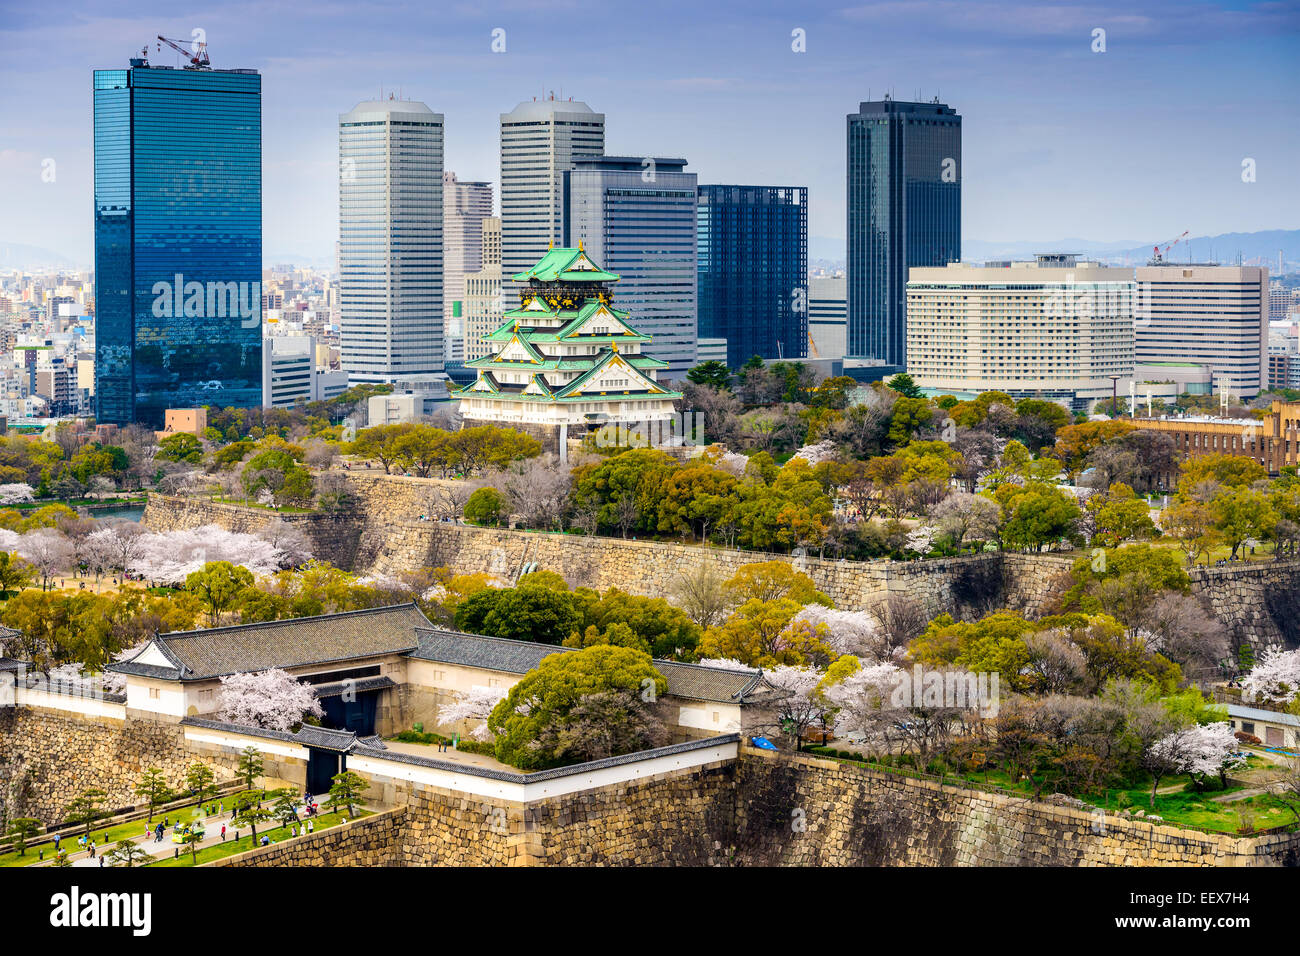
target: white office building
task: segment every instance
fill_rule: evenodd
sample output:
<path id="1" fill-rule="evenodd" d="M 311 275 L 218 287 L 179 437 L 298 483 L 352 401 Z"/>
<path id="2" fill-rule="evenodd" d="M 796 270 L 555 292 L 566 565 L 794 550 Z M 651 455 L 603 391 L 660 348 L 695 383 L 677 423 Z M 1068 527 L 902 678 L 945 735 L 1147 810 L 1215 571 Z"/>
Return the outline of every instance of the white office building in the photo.
<path id="1" fill-rule="evenodd" d="M 480 272 L 483 267 L 483 222 L 493 214 L 493 185 L 488 182 L 463 182 L 458 180 L 455 172 L 444 172 L 443 183 L 444 274 L 444 305 L 446 356 L 448 362 L 464 362 L 466 275 Z"/>
<path id="2" fill-rule="evenodd" d="M 1208 366 L 1214 371 L 1214 392 L 1225 392 L 1246 400 L 1269 386 L 1269 273 L 1266 267 L 1163 263 L 1136 268 L 1138 295 L 1134 358 L 1139 363 L 1183 362 Z"/>
<path id="3" fill-rule="evenodd" d="M 845 358 L 847 350 L 847 278 L 843 276 L 833 277 L 814 277 L 809 280 L 808 299 L 809 357 L 833 360 Z"/>
<path id="4" fill-rule="evenodd" d="M 582 102 L 555 99 L 553 95 L 549 99 L 528 101 L 500 115 L 500 148 L 502 244 L 503 273 L 507 276 L 525 272 L 542 259 L 550 248 L 563 245 L 564 196 L 563 175 L 577 157 L 604 155 L 605 117 Z M 518 289 L 508 282 L 506 290 L 509 308 L 514 308 Z"/>
<path id="5" fill-rule="evenodd" d="M 1065 403 L 1075 410 L 1085 410 L 1096 400 L 1110 397 L 1114 389 L 1126 390 L 1134 375 L 1134 334 L 1135 286 L 1132 269 L 1110 268 L 1069 255 L 1039 255 L 1036 261 L 983 266 L 960 263 L 911 269 L 907 290 L 907 371 L 927 394 L 970 398 L 984 391 L 999 390 L 1016 397 L 1038 397 Z"/>
<path id="6" fill-rule="evenodd" d="M 339 288 L 342 365 L 352 382 L 388 383 L 402 377 L 440 372 L 443 367 L 443 174 L 444 118 L 421 102 L 392 100 L 362 103 L 339 120 L 340 188 Z"/>

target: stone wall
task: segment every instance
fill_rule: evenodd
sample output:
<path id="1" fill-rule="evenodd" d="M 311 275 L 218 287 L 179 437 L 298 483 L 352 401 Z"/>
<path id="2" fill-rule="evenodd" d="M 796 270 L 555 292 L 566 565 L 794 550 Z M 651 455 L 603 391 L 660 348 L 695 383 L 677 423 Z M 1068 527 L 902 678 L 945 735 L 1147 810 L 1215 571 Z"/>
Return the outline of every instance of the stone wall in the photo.
<path id="1" fill-rule="evenodd" d="M 299 837 L 286 839 L 268 846 L 256 848 L 205 864 L 214 867 L 266 867 L 311 866 L 351 867 L 396 865 L 398 860 L 398 844 L 407 812 L 406 807 L 397 807 L 364 818 Z M 271 830 L 272 840 L 279 831 Z"/>
<path id="2" fill-rule="evenodd" d="M 254 534 L 265 531 L 278 522 L 297 530 L 306 538 L 313 557 L 328 561 L 338 567 L 351 568 L 357 565 L 357 553 L 364 521 L 359 513 L 281 513 L 264 508 L 211 501 L 205 498 L 151 494 L 140 523 L 150 531 L 159 532 L 194 528 L 214 524 L 233 532 Z"/>
<path id="3" fill-rule="evenodd" d="M 1300 866 L 1300 833 L 1278 834 L 1252 838 L 1203 833 L 1128 817 L 956 787 L 817 758 L 774 754 L 745 748 L 740 758 L 521 804 L 423 785 L 411 785 L 396 795 L 405 802 L 395 811 L 299 840 L 249 852 L 214 865 L 609 866 Z"/>
<path id="4" fill-rule="evenodd" d="M 1290 648 L 1300 647 L 1300 560 L 1286 560 L 1195 569 L 1191 573 L 1193 590 L 1212 613 L 1228 627 L 1236 644 L 1249 643 L 1257 650 L 1277 643 Z"/>
<path id="5" fill-rule="evenodd" d="M 1250 838 L 1204 833 L 995 793 L 941 785 L 938 781 L 905 777 L 836 761 L 744 749 L 739 762 L 736 789 L 736 860 L 745 865 L 1053 866 L 1219 866 L 1300 865 L 1300 833 Z"/>
<path id="6" fill-rule="evenodd" d="M 186 749 L 180 726 L 147 720 L 100 718 L 60 714 L 26 707 L 0 708 L 0 792 L 8 817 L 29 816 L 48 824 L 62 821 L 67 804 L 87 788 L 101 788 L 107 795 L 100 808 L 108 810 L 131 806 L 139 801 L 133 790 L 142 771 L 157 766 L 173 784 L 178 783 L 194 757 Z"/>
<path id="7" fill-rule="evenodd" d="M 192 498 L 152 495 L 143 517 L 147 528 L 162 530 L 216 523 L 232 530 L 254 532 L 279 519 L 303 529 L 316 556 L 353 571 L 392 574 L 428 566 L 448 566 L 461 573 L 483 572 L 509 585 L 530 564 L 562 573 L 570 584 L 659 596 L 669 594 L 679 577 L 711 562 L 726 576 L 745 564 L 781 557 L 805 573 L 843 609 L 865 610 L 888 594 L 901 593 L 916 599 L 930 616 L 945 612 L 969 618 L 1007 607 L 1035 617 L 1051 610 L 1077 553 L 996 553 L 920 561 L 853 561 L 777 555 L 657 542 L 482 528 L 429 520 L 445 507 L 440 497 L 448 482 L 353 471 L 343 473 L 353 498 L 353 511 L 339 515 L 292 515 Z M 1228 628 L 1235 643 L 1300 645 L 1300 560 L 1198 569 L 1192 572 L 1193 591 Z"/>

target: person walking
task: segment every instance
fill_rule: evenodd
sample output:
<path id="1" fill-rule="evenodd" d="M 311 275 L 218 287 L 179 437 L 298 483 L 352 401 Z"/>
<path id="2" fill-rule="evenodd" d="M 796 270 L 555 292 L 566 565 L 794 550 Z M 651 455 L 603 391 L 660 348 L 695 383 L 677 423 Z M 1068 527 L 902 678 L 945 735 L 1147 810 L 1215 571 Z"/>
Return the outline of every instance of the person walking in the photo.
<path id="1" fill-rule="evenodd" d="M 226 826 L 224 823 L 221 828 L 221 838 L 222 842 L 225 842 L 226 832 Z"/>

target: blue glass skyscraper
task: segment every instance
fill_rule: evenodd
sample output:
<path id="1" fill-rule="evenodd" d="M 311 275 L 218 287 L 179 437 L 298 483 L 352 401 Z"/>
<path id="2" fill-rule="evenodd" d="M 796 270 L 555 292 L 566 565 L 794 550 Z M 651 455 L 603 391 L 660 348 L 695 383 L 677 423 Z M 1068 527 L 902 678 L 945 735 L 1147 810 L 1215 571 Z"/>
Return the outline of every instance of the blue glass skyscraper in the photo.
<path id="1" fill-rule="evenodd" d="M 256 71 L 155 67 L 135 58 L 128 69 L 94 71 L 96 418 L 101 423 L 161 425 L 165 409 L 202 405 L 251 406 L 261 405 L 261 264 L 262 260 L 261 77 Z"/>
<path id="2" fill-rule="evenodd" d="M 729 185 L 701 185 L 697 193 L 697 259 L 699 338 L 726 338 L 729 368 L 737 368 L 756 355 L 765 358 L 796 359 L 807 355 L 808 334 L 807 313 L 808 218 L 807 188 Z"/>
<path id="3" fill-rule="evenodd" d="M 941 266 L 960 259 L 961 219 L 961 116 L 945 104 L 886 100 L 860 103 L 859 112 L 847 115 L 847 356 L 871 360 L 883 374 L 904 370 L 906 359 L 906 286 L 910 267 Z"/>

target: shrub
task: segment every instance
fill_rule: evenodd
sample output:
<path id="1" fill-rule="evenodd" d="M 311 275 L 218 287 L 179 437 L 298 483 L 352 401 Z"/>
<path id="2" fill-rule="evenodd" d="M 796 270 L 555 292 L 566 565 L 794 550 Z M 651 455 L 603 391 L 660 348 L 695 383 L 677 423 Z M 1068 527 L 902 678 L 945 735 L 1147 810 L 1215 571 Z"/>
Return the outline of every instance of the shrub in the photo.
<path id="1" fill-rule="evenodd" d="M 470 496 L 464 508 L 464 516 L 467 521 L 480 526 L 499 526 L 506 509 L 506 501 L 501 492 L 491 487 L 485 487 L 477 490 Z"/>
<path id="2" fill-rule="evenodd" d="M 1260 738 L 1252 734 L 1241 731 L 1236 731 L 1233 735 L 1238 741 L 1244 744 L 1257 745 L 1263 744 Z"/>

